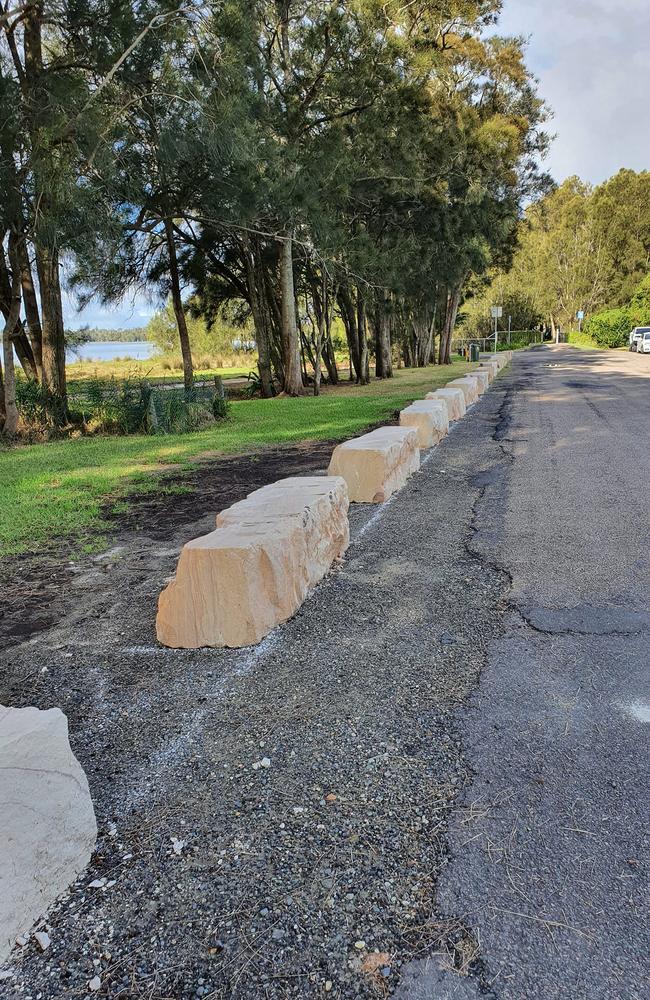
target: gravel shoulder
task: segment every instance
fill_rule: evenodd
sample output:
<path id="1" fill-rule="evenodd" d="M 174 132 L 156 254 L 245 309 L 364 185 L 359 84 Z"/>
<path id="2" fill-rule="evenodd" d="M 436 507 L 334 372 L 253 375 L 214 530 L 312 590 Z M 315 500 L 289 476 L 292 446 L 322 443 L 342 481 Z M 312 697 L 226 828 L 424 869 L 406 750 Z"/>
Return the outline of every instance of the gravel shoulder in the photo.
<path id="1" fill-rule="evenodd" d="M 504 375 L 427 461 L 405 489 L 381 510 L 358 508 L 352 512 L 353 543 L 344 564 L 324 582 L 295 618 L 254 649 L 235 651 L 169 651 L 156 646 L 153 628 L 157 595 L 174 568 L 182 542 L 210 528 L 218 505 L 176 525 L 161 508 L 104 557 L 88 561 L 64 618 L 9 651 L 2 694 L 12 704 L 59 705 L 69 717 L 72 747 L 89 777 L 100 833 L 91 868 L 47 918 L 51 947 L 42 955 L 30 944 L 16 953 L 0 995 L 14 997 L 83 997 L 94 975 L 102 981 L 96 996 L 183 1000 L 193 998 L 385 997 L 393 991 L 403 963 L 441 946 L 459 967 L 471 960 L 473 942 L 457 918 L 440 918 L 435 899 L 436 880 L 447 861 L 446 829 L 455 800 L 469 779 L 456 712 L 476 684 L 488 645 L 503 629 L 507 575 L 478 556 L 471 545 L 487 484 L 506 460 L 496 434 L 508 402 L 509 375 Z"/>

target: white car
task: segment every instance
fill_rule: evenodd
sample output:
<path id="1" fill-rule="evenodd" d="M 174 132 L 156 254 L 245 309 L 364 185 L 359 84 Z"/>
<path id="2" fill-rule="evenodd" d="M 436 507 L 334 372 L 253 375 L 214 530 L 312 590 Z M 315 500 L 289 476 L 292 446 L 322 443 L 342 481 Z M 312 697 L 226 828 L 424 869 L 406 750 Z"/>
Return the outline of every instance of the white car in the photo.
<path id="1" fill-rule="evenodd" d="M 650 333 L 650 327 L 636 327 L 631 332 L 629 336 L 629 351 L 636 351 L 641 349 L 639 345 L 643 341 L 645 333 Z"/>
<path id="2" fill-rule="evenodd" d="M 637 342 L 637 352 L 646 354 L 650 354 L 650 329 L 644 328 L 641 337 Z"/>

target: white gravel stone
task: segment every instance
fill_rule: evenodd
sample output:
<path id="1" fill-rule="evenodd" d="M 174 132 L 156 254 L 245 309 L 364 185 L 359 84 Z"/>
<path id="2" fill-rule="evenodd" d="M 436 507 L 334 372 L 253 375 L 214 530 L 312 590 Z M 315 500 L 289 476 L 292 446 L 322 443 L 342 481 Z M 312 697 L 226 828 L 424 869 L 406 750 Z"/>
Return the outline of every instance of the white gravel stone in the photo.
<path id="1" fill-rule="evenodd" d="M 45 951 L 50 947 L 51 941 L 49 935 L 45 932 L 35 932 L 34 937 L 41 951 Z"/>

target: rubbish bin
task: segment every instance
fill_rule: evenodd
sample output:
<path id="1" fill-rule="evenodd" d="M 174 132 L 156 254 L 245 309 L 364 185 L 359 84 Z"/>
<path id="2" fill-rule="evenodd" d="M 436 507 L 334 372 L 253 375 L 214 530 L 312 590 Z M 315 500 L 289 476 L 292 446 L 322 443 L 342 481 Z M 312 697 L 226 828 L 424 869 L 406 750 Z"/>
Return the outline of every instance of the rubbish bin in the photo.
<path id="1" fill-rule="evenodd" d="M 472 343 L 470 346 L 470 362 L 479 362 L 480 353 L 478 344 Z"/>

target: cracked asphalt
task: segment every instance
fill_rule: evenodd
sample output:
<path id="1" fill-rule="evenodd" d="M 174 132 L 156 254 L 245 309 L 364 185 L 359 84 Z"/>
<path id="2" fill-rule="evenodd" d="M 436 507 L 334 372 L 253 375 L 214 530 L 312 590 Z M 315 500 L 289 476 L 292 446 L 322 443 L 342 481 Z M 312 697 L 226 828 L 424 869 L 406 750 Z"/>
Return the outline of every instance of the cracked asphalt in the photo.
<path id="1" fill-rule="evenodd" d="M 503 463 L 488 474 L 476 515 L 471 547 L 490 567 L 503 569 L 510 581 L 509 612 L 501 635 L 490 642 L 479 686 L 458 716 L 468 766 L 474 774 L 454 812 L 448 833 L 450 860 L 438 883 L 439 912 L 459 918 L 476 944 L 462 975 L 449 971 L 448 955 L 440 951 L 405 968 L 397 995 L 402 1000 L 646 1000 L 650 995 L 649 861 L 650 587 L 650 447 L 643 429 L 650 418 L 650 364 L 647 358 L 616 352 L 583 352 L 560 346 L 519 354 L 509 375 L 509 401 L 496 435 L 503 449 Z"/>

